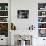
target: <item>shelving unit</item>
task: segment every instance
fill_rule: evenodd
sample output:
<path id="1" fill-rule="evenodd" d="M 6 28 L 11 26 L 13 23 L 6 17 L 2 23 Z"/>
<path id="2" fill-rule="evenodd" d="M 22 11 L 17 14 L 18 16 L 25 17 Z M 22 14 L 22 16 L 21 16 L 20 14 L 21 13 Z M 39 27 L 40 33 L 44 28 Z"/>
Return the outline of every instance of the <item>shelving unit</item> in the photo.
<path id="1" fill-rule="evenodd" d="M 7 16 L 0 16 L 1 17 L 9 17 Z"/>
<path id="2" fill-rule="evenodd" d="M 37 10 L 40 11 L 46 11 L 46 10 Z"/>
<path id="3" fill-rule="evenodd" d="M 38 3 L 38 25 L 39 37 L 46 37 L 46 3 Z M 44 31 L 44 35 L 43 33 Z"/>
<path id="4" fill-rule="evenodd" d="M 8 37 L 8 3 L 0 3 L 0 28 L 1 32 L 0 30 L 0 35 L 5 35 L 5 37 Z"/>

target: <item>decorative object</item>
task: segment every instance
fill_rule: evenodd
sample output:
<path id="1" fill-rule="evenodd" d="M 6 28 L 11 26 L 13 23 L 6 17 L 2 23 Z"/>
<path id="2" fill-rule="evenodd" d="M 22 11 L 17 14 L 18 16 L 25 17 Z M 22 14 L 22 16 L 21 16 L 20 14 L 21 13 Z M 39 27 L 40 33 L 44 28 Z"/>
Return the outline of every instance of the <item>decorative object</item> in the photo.
<path id="1" fill-rule="evenodd" d="M 38 16 L 46 16 L 46 11 L 38 11 Z"/>
<path id="2" fill-rule="evenodd" d="M 17 34 L 15 38 L 16 40 L 15 41 L 15 45 L 18 46 L 28 46 L 32 45 L 32 36 L 30 35 L 21 35 Z"/>
<path id="3" fill-rule="evenodd" d="M 12 23 L 11 24 L 11 30 L 16 30 L 16 26 Z"/>
<path id="4" fill-rule="evenodd" d="M 38 3 L 38 10 L 45 10 L 46 8 L 46 3 Z"/>
<path id="5" fill-rule="evenodd" d="M 46 37 L 46 29 L 39 29 L 39 37 Z"/>
<path id="6" fill-rule="evenodd" d="M 5 6 L 5 10 L 8 10 L 8 6 Z"/>
<path id="7" fill-rule="evenodd" d="M 42 12 L 42 15 L 45 15 L 45 12 Z"/>
<path id="8" fill-rule="evenodd" d="M 30 27 L 29 25 L 29 30 L 34 30 L 35 27 L 32 25 Z"/>
<path id="9" fill-rule="evenodd" d="M 0 11 L 0 16 L 8 16 L 8 11 Z"/>
<path id="10" fill-rule="evenodd" d="M 0 22 L 9 22 L 7 21 L 8 17 L 0 17 Z"/>
<path id="11" fill-rule="evenodd" d="M 38 25 L 38 28 L 46 28 L 46 23 L 41 24 L 40 22 Z"/>
<path id="12" fill-rule="evenodd" d="M 25 41 L 25 43 L 26 45 L 32 45 L 32 36 L 29 35 L 19 35 L 22 40 Z M 26 42 L 27 41 L 27 42 Z M 29 42 L 29 43 L 28 43 Z M 27 44 L 26 43 L 27 43 Z"/>
<path id="13" fill-rule="evenodd" d="M 8 3 L 0 3 L 0 10 L 8 10 Z"/>
<path id="14" fill-rule="evenodd" d="M 38 17 L 38 22 L 46 22 L 46 17 Z"/>

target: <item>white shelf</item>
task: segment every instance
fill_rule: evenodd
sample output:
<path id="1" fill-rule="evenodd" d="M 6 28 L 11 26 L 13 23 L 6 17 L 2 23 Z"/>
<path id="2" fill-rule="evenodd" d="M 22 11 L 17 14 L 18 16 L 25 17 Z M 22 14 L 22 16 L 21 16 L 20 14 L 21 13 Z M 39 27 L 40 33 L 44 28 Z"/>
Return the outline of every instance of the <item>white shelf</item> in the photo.
<path id="1" fill-rule="evenodd" d="M 9 23 L 7 22 L 0 22 L 1 23 Z"/>
<path id="2" fill-rule="evenodd" d="M 46 23 L 46 22 L 37 22 L 40 23 Z"/>
<path id="3" fill-rule="evenodd" d="M 46 29 L 46 28 L 37 28 L 40 29 Z"/>
<path id="4" fill-rule="evenodd" d="M 1 11 L 9 11 L 7 10 L 0 10 Z"/>
<path id="5" fill-rule="evenodd" d="M 1 17 L 9 17 L 7 16 L 0 16 Z"/>
<path id="6" fill-rule="evenodd" d="M 46 15 L 42 16 L 37 16 L 40 17 L 46 17 Z"/>
<path id="7" fill-rule="evenodd" d="M 37 10 L 40 11 L 46 11 L 46 10 Z"/>

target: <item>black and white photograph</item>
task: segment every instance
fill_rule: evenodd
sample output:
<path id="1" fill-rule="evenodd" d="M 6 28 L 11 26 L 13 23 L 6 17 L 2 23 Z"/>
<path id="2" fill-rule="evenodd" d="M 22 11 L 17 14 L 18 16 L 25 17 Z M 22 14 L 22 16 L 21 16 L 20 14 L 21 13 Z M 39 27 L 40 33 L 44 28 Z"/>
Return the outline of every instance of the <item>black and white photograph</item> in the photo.
<path id="1" fill-rule="evenodd" d="M 29 10 L 18 10 L 17 13 L 17 18 L 24 19 L 30 18 L 29 17 Z"/>

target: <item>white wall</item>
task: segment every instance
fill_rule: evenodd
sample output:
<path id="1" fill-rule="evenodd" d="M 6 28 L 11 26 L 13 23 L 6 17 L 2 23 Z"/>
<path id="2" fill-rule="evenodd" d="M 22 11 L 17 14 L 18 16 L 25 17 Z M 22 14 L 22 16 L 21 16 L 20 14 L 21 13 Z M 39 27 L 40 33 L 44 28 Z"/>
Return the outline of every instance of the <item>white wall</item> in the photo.
<path id="1" fill-rule="evenodd" d="M 17 30 L 27 30 L 29 28 L 29 26 L 31 26 L 31 25 L 35 25 L 35 28 L 37 24 L 36 24 L 37 23 L 37 16 L 36 15 L 37 15 L 37 2 L 34 1 L 31 1 L 31 0 L 16 0 L 11 2 L 11 3 L 13 3 L 13 4 L 11 4 L 12 6 L 11 6 L 12 11 L 11 11 L 11 15 L 13 16 L 11 18 L 13 23 L 14 22 L 16 26 Z M 29 19 L 19 19 L 17 18 L 17 10 L 24 10 L 24 9 L 29 10 Z M 32 3 L 32 2 L 34 2 Z M 14 3 L 13 2 L 14 2 Z"/>
<path id="2" fill-rule="evenodd" d="M 39 44 L 43 44 L 43 40 L 41 40 L 42 38 L 38 38 L 38 30 L 37 30 L 37 27 L 38 27 L 38 18 L 37 18 L 38 17 L 38 3 L 45 3 L 46 2 L 46 0 L 11 0 L 11 22 L 15 24 L 17 29 L 16 32 L 20 32 L 20 30 L 24 30 L 22 32 L 24 32 L 25 31 L 26 34 L 26 31 L 25 30 L 27 30 L 29 26 L 33 24 L 35 26 L 35 30 L 34 31 L 36 32 L 36 34 L 33 33 L 34 35 L 33 36 L 35 37 L 33 38 L 33 46 L 41 46 Z M 26 10 L 29 10 L 29 19 L 19 19 L 17 18 L 17 10 L 23 10 L 26 9 Z M 35 36 L 37 36 L 36 38 Z M 40 43 L 38 44 L 38 43 Z M 29 30 L 28 31 L 29 31 Z M 37 40 L 36 40 L 37 39 Z"/>
<path id="3" fill-rule="evenodd" d="M 37 19 L 38 13 L 38 3 L 41 3 L 39 2 L 44 3 L 46 2 L 46 0 L 11 0 L 11 22 L 13 22 L 16 26 L 17 30 L 27 30 L 29 26 L 34 25 L 36 30 L 38 26 L 38 23 L 37 25 L 38 22 L 38 17 Z M 18 19 L 17 16 L 17 10 L 25 10 L 23 9 L 29 10 L 29 19 Z"/>

